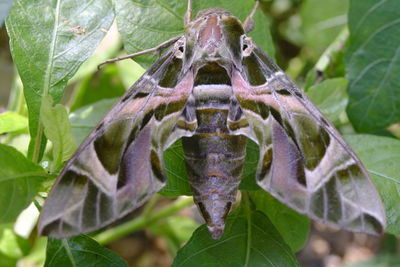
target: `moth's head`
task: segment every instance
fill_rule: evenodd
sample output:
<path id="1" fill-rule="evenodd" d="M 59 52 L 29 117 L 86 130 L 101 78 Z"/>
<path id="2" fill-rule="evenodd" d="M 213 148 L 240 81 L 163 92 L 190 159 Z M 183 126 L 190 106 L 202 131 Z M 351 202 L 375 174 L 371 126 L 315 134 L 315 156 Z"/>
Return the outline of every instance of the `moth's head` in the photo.
<path id="1" fill-rule="evenodd" d="M 248 43 L 252 42 L 250 38 L 246 37 L 244 28 L 241 22 L 229 12 L 223 9 L 214 8 L 204 10 L 199 13 L 194 21 L 189 24 L 187 28 L 184 36 L 178 43 L 184 65 L 194 68 L 195 72 L 204 67 L 211 66 L 220 66 L 229 72 L 235 65 L 238 69 L 241 64 L 242 58 L 250 53 L 253 46 Z"/>

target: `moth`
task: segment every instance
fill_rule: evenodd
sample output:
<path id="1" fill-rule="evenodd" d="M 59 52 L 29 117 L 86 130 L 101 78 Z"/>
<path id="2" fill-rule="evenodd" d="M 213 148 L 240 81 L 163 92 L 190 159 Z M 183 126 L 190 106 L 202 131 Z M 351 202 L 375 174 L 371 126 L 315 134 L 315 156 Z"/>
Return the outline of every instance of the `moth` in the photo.
<path id="1" fill-rule="evenodd" d="M 287 76 L 247 35 L 253 26 L 252 19 L 256 6 L 243 24 L 226 10 L 217 8 L 203 10 L 191 22 L 191 1 L 189 0 L 185 21 L 185 34 L 159 45 L 167 50 L 114 106 L 81 145 L 73 157 L 68 161 L 54 185 L 42 210 L 39 225 L 39 233 L 53 237 L 64 238 L 99 229 L 126 215 L 143 204 L 167 183 L 163 160 L 163 152 L 178 139 L 182 139 L 185 163 L 195 202 L 205 220 L 212 238 L 218 239 L 222 236 L 226 218 L 235 200 L 243 169 L 247 139 L 254 141 L 259 147 L 260 155 L 255 179 L 259 186 L 290 207 L 316 220 L 353 231 L 378 234 L 385 228 L 385 214 L 381 200 L 365 168 L 334 127 Z"/>

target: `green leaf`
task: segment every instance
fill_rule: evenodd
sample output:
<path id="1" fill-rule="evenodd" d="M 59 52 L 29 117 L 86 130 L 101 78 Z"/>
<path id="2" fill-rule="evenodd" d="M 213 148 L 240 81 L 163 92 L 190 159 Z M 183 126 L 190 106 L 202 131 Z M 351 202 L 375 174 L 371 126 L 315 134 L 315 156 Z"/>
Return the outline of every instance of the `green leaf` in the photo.
<path id="1" fill-rule="evenodd" d="M 399 90 L 400 78 L 399 74 L 400 70 L 400 6 L 397 0 L 378 1 L 372 0 L 365 0 L 363 1 L 351 1 L 349 13 L 349 27 L 350 33 L 349 46 L 346 55 L 346 68 L 349 85 L 348 91 L 349 99 L 348 114 L 351 121 L 354 126 L 358 131 L 369 132 L 383 128 L 395 122 L 398 122 L 400 117 L 400 97 Z"/>
<path id="2" fill-rule="evenodd" d="M 247 214 L 237 213 L 231 214 L 228 218 L 224 234 L 220 240 L 212 240 L 205 224 L 203 225 L 194 232 L 192 237 L 184 247 L 179 250 L 172 266 L 176 267 L 191 266 L 201 267 L 202 266 L 212 267 L 259 266 L 277 266 L 281 267 L 288 266 L 299 266 L 289 247 L 285 243 L 273 225 L 263 213 L 257 211 Z"/>
<path id="3" fill-rule="evenodd" d="M 305 216 L 300 214 L 279 201 L 263 190 L 253 192 L 249 192 L 249 196 L 256 208 L 266 214 L 287 244 L 289 245 L 293 252 L 296 252 L 303 248 L 307 240 L 310 229 L 310 220 Z"/>
<path id="4" fill-rule="evenodd" d="M 13 1 L 14 0 L 2 0 L 0 3 L 0 27 L 2 26 L 3 22 L 7 15 L 12 5 Z"/>
<path id="5" fill-rule="evenodd" d="M 346 94 L 347 82 L 346 78 L 335 78 L 331 79 L 327 79 L 320 83 L 309 88 L 307 94 L 312 102 L 317 105 L 322 112 L 330 121 L 334 122 L 338 120 L 340 115 L 344 112 L 347 105 L 348 99 Z"/>
<path id="6" fill-rule="evenodd" d="M 0 266 L 5 267 L 13 267 L 17 266 L 17 262 L 19 260 L 11 257 L 10 257 L 7 255 L 0 252 Z"/>
<path id="7" fill-rule="evenodd" d="M 123 260 L 109 250 L 103 247 L 89 237 L 84 235 L 80 235 L 73 238 L 59 240 L 53 238 L 49 238 L 47 247 L 45 267 L 74 266 L 99 267 L 103 266 L 105 267 L 114 266 L 112 267 L 128 266 Z"/>
<path id="8" fill-rule="evenodd" d="M 323 1 L 323 5 L 320 0 L 306 0 L 301 7 L 300 13 L 302 21 L 302 29 L 304 33 L 305 43 L 305 47 L 310 54 L 317 58 L 336 37 L 345 25 L 346 25 L 347 19 L 346 15 L 348 6 L 348 0 L 327 0 Z"/>
<path id="9" fill-rule="evenodd" d="M 24 129 L 27 129 L 28 125 L 28 121 L 27 118 L 17 113 L 10 111 L 6 111 L 8 112 L 1 113 L 0 116 L 0 134 L 12 132 L 17 131 Z"/>
<path id="10" fill-rule="evenodd" d="M 74 0 L 57 1 L 47 0 L 36 1 L 30 0 L 18 0 L 14 5 L 6 21 L 7 29 L 10 39 L 11 50 L 14 62 L 24 85 L 24 92 L 29 111 L 29 117 L 31 140 L 29 152 L 29 157 L 36 162 L 40 160 L 44 148 L 45 140 L 42 127 L 39 122 L 41 106 L 45 95 L 50 94 L 57 104 L 60 100 L 68 81 L 74 74 L 82 63 L 89 57 L 110 27 L 114 17 L 111 3 L 107 0 L 99 0 L 84 4 L 80 1 Z"/>
<path id="11" fill-rule="evenodd" d="M 22 154 L 15 149 L 15 148 L 0 144 L 0 223 L 5 223 L 14 222 L 21 211 L 27 207 L 32 201 L 32 200 L 38 191 L 41 184 L 47 177 L 47 173 L 39 166 L 26 159 Z"/>
<path id="12" fill-rule="evenodd" d="M 392 138 L 369 135 L 349 135 L 344 136 L 366 167 L 380 194 L 386 210 L 387 224 L 386 232 L 398 235 L 400 234 L 400 211 L 399 207 L 400 199 L 400 141 Z"/>
<path id="13" fill-rule="evenodd" d="M 241 190 L 250 190 L 248 191 L 260 190 L 261 188 L 257 185 L 256 180 L 256 173 L 258 165 L 259 157 L 259 148 L 257 144 L 252 141 L 253 140 L 248 139 L 247 141 L 246 150 L 246 155 L 242 178 L 239 188 Z"/>
<path id="14" fill-rule="evenodd" d="M 184 159 L 183 154 L 183 149 L 181 140 L 178 140 L 166 150 L 163 155 L 164 159 L 165 168 L 167 175 L 167 184 L 159 193 L 164 196 L 169 197 L 176 197 L 182 195 L 192 195 L 192 189 L 188 181 Z"/>
<path id="15" fill-rule="evenodd" d="M 377 266 L 381 267 L 385 267 L 400 266 L 400 255 L 384 254 L 383 255 L 379 255 L 372 259 L 373 260 L 359 262 L 350 264 L 346 264 L 345 267 L 377 267 Z"/>
<path id="16" fill-rule="evenodd" d="M 41 113 L 41 121 L 44 127 L 44 132 L 47 138 L 52 142 L 53 148 L 52 147 L 53 153 L 53 170 L 57 170 L 61 167 L 62 163 L 69 159 L 76 150 L 76 145 L 72 135 L 71 130 L 70 123 L 68 117 L 68 112 L 62 104 L 56 104 L 53 108 L 51 97 L 48 95 L 43 98 L 42 102 Z"/>
<path id="17" fill-rule="evenodd" d="M 187 6 L 187 1 L 179 1 L 151 0 L 139 3 L 129 0 L 115 0 L 114 2 L 118 26 L 125 48 L 128 53 L 133 53 L 157 46 L 159 44 L 173 37 L 182 35 L 184 28 L 183 19 Z M 236 1 L 234 5 L 230 0 L 212 0 L 208 1 L 193 1 L 193 17 L 202 9 L 215 7 L 226 8 L 243 21 L 253 8 L 254 1 Z M 274 57 L 274 50 L 271 36 L 269 30 L 269 22 L 259 9 L 254 17 L 255 25 L 255 29 L 250 34 L 259 46 L 270 55 Z M 144 66 L 148 66 L 150 62 L 154 61 L 155 56 L 136 57 L 135 60 Z"/>
<path id="18" fill-rule="evenodd" d="M 109 29 L 106 35 L 100 43 L 96 48 L 96 49 L 86 61 L 81 65 L 79 69 L 75 74 L 70 80 L 69 83 L 78 82 L 86 77 L 91 76 L 99 70 L 98 67 L 101 63 L 117 56 L 120 50 L 122 45 L 121 40 L 119 37 L 118 31 L 116 25 L 113 24 Z"/>
<path id="19" fill-rule="evenodd" d="M 111 99 L 107 99 L 101 100 L 93 104 L 80 108 L 76 110 L 70 114 L 70 119 L 72 134 L 79 145 L 84 139 L 111 108 L 118 99 L 114 98 Z"/>
<path id="20" fill-rule="evenodd" d="M 2 234 L 0 238 L 0 253 L 1 253 L 8 256 L 9 257 L 14 259 L 18 259 L 22 257 L 23 256 L 23 252 L 20 247 L 18 243 L 18 241 L 19 237 L 13 232 L 12 227 L 6 227 L 2 232 Z"/>

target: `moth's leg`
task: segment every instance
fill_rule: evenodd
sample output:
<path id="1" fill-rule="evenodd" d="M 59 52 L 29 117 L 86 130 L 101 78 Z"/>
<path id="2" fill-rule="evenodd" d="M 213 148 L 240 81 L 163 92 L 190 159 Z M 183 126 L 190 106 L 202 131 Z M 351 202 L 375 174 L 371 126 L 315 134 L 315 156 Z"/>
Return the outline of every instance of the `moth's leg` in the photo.
<path id="1" fill-rule="evenodd" d="M 184 27 L 186 28 L 191 21 L 192 15 L 192 0 L 188 0 L 187 10 L 184 17 Z"/>
<path id="2" fill-rule="evenodd" d="M 123 60 L 146 54 L 157 52 L 161 52 L 164 48 L 168 47 L 177 41 L 182 36 L 176 36 L 178 37 L 174 37 L 162 43 L 155 47 L 141 51 L 131 54 L 124 56 L 111 59 L 107 60 L 103 62 L 98 65 L 98 69 L 99 69 L 105 64 L 106 64 Z"/>
<path id="3" fill-rule="evenodd" d="M 259 1 L 256 1 L 256 2 L 251 12 L 245 20 L 243 24 L 243 26 L 245 33 L 248 33 L 253 30 L 254 26 L 254 22 L 253 18 L 256 11 L 259 5 Z"/>

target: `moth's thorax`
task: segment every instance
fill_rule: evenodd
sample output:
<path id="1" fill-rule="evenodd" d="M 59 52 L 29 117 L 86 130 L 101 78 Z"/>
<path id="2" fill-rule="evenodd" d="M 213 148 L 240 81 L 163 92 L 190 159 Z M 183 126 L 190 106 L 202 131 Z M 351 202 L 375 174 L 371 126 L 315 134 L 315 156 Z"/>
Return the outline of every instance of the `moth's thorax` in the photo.
<path id="1" fill-rule="evenodd" d="M 244 30 L 240 21 L 224 9 L 207 9 L 199 13 L 197 17 L 188 27 L 185 34 L 186 46 L 186 50 L 185 54 L 186 60 L 193 68 L 198 69 L 210 63 L 216 63 L 225 68 L 229 68 L 232 64 L 236 65 L 240 62 L 241 54 L 241 48 L 242 36 L 244 36 Z"/>

